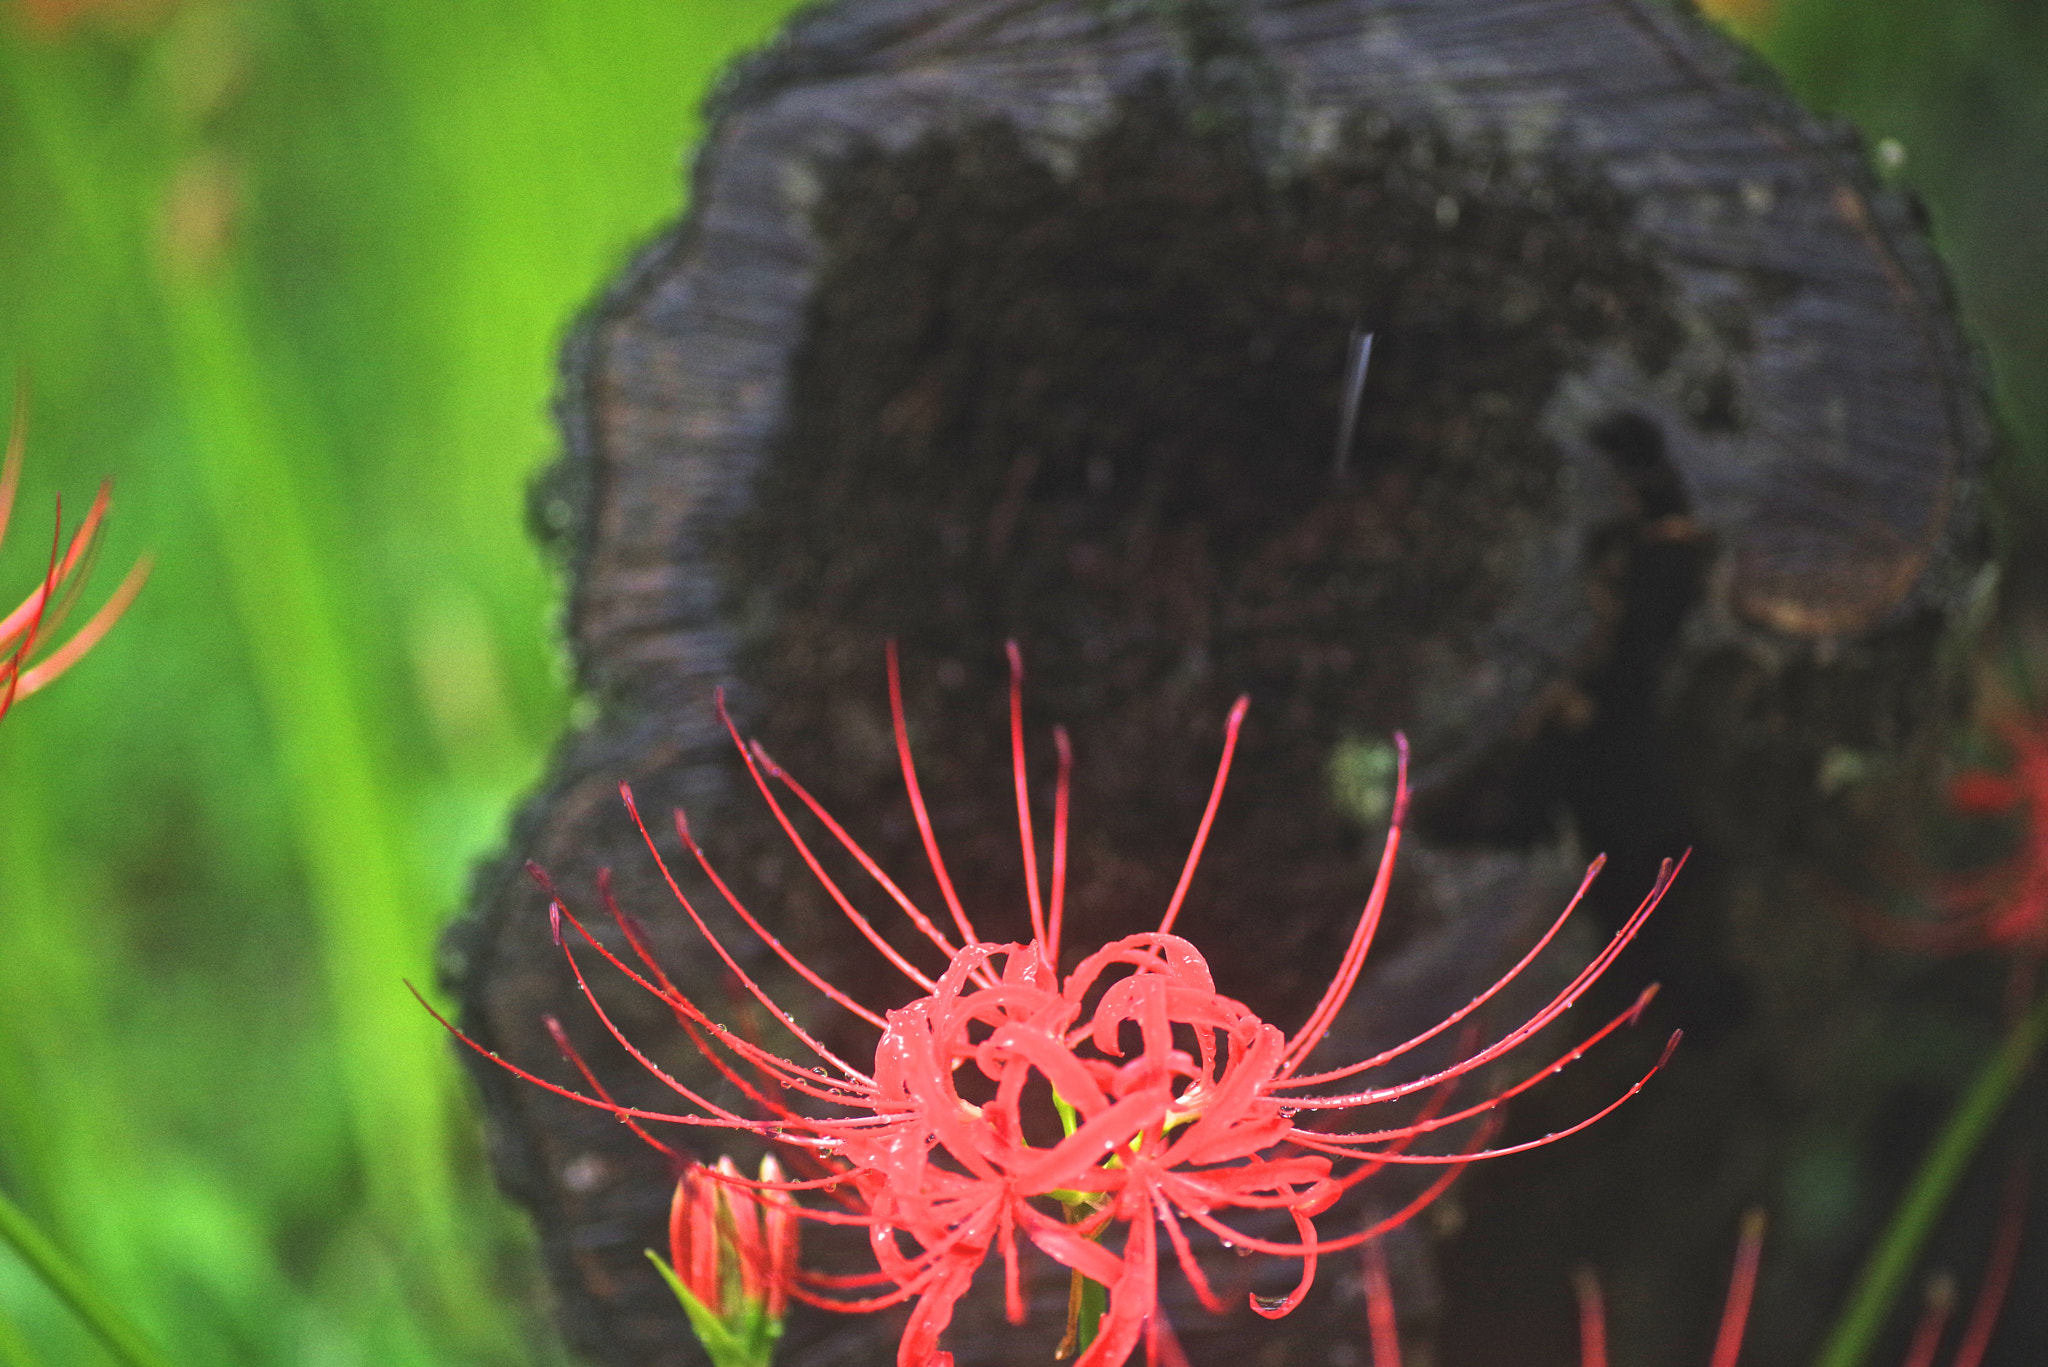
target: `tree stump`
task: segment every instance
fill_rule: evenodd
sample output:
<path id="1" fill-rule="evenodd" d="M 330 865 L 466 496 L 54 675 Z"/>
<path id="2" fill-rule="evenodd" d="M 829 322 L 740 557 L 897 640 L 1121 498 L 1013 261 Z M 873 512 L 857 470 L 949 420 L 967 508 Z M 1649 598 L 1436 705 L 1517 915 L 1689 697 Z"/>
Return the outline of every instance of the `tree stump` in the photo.
<path id="1" fill-rule="evenodd" d="M 568 451 L 535 491 L 536 522 L 572 568 L 568 629 L 592 717 L 572 733 L 447 944 L 466 1029 L 510 1060 L 573 1085 L 541 1022 L 556 1014 L 619 1098 L 659 1106 L 666 1093 L 608 1039 L 574 989 L 522 860 L 543 864 L 573 902 L 607 866 L 676 980 L 708 1003 L 727 1000 L 722 970 L 663 889 L 614 792 L 630 780 L 645 812 L 679 804 L 739 892 L 825 975 L 897 1004 L 883 961 L 850 938 L 757 797 L 713 711 L 713 690 L 912 892 L 936 905 L 896 772 L 881 674 L 884 641 L 899 641 L 921 778 L 962 895 L 1013 934 L 1023 906 L 1004 726 L 1004 641 L 1023 646 L 1033 761 L 1049 783 L 1051 723 L 1073 731 L 1076 829 L 1068 924 L 1090 944 L 1156 923 L 1201 811 L 1230 700 L 1253 698 L 1233 781 L 1181 926 L 1218 968 L 1220 989 L 1282 1023 L 1306 1013 L 1367 890 L 1384 818 L 1385 736 L 1405 729 L 1417 759 L 1417 836 L 1375 970 L 1340 1029 L 1353 1048 L 1398 1038 L 1468 1000 L 1558 910 L 1590 853 L 1611 852 L 1590 935 L 1632 908 L 1662 857 L 1697 853 L 1608 994 L 1666 983 L 1646 1029 L 1577 1065 L 1519 1108 L 1513 1138 L 1555 1130 L 1624 1089 L 1676 1024 L 1693 1036 L 1646 1093 L 1586 1136 L 1475 1172 L 1394 1250 L 1406 1332 L 1450 1363 L 1575 1363 L 1567 1266 L 1588 1259 L 1608 1278 L 1618 1362 L 1703 1361 L 1741 1207 L 1792 1200 L 1819 1170 L 1836 1186 L 1780 1222 L 1751 1345 L 1761 1361 L 1809 1348 L 1897 1172 L 1881 1114 L 1910 1079 L 1872 1059 L 1910 1011 L 1902 970 L 1798 889 L 1854 835 L 1858 773 L 1914 789 L 1956 704 L 1943 644 L 1968 606 L 1985 556 L 1975 499 L 1988 428 L 1939 272 L 1909 206 L 1874 183 L 1851 136 L 1811 120 L 1690 14 L 1643 0 L 848 0 L 809 11 L 720 88 L 683 222 L 648 248 L 586 317 L 566 352 L 560 411 Z M 659 1246 L 673 1174 L 617 1122 L 478 1064 L 494 1165 L 538 1223 L 569 1339 L 598 1361 L 639 1366 L 703 1360 L 641 1250 Z M 1194 1364 L 1365 1362 L 1356 1262 L 1344 1258 L 1288 1320 L 1203 1314 L 1173 1271 L 1161 1291 Z M 1027 1325 L 1005 1324 L 996 1277 L 983 1276 L 947 1338 L 962 1365 L 1047 1361 L 1061 1328 L 1065 1273 L 1038 1259 Z M 782 1362 L 887 1361 L 901 1318 L 796 1313 Z M 625 1031 L 681 1076 L 717 1083 L 656 1002 L 609 978 L 598 987 Z M 1336 451 L 1349 339 L 1377 335 L 1352 449 Z M 1203 1255 L 1237 1299 L 1292 1271 L 1210 1247 Z M 815 1237 L 806 1262 L 855 1271 L 863 1248 Z M 753 947 L 747 961 L 785 1001 L 811 999 Z M 859 1030 L 807 1009 L 827 1038 L 857 1051 Z"/>

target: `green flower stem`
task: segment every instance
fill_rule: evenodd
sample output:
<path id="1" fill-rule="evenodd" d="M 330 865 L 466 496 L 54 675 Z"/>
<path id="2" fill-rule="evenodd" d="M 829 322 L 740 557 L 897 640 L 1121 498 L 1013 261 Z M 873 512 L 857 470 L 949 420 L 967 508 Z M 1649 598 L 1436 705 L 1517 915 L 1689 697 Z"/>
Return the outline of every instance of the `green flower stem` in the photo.
<path id="1" fill-rule="evenodd" d="M 34 1272 L 66 1304 L 123 1367 L 169 1367 L 169 1363 L 118 1308 L 100 1294 L 81 1271 L 11 1198 L 0 1192 L 0 1235 Z"/>
<path id="2" fill-rule="evenodd" d="M 1100 1321 L 1107 1308 L 1106 1287 L 1074 1270 L 1071 1275 L 1068 1340 L 1062 1344 L 1062 1356 L 1069 1352 L 1077 1355 L 1091 1346 L 1099 1332 Z M 1070 1223 L 1080 1223 L 1092 1209 L 1092 1198 L 1084 1193 L 1051 1192 L 1066 1208 Z M 1053 1099 L 1066 1136 L 1071 1136 L 1078 1127 L 1079 1119 L 1076 1109 L 1055 1091 Z"/>
<path id="3" fill-rule="evenodd" d="M 2048 993 L 2012 1029 L 1980 1071 L 1942 1129 L 1897 1206 L 1889 1224 L 1860 1273 L 1849 1300 L 1817 1357 L 1816 1367 L 1861 1367 L 1882 1330 L 1886 1319 L 1935 1224 L 1969 1164 L 2048 1037 Z"/>
<path id="4" fill-rule="evenodd" d="M 1077 1324 L 1076 1353 L 1084 1352 L 1092 1345 L 1099 1333 L 1101 1320 L 1107 1310 L 1107 1288 L 1098 1282 L 1084 1276 L 1081 1280 L 1081 1305 Z"/>

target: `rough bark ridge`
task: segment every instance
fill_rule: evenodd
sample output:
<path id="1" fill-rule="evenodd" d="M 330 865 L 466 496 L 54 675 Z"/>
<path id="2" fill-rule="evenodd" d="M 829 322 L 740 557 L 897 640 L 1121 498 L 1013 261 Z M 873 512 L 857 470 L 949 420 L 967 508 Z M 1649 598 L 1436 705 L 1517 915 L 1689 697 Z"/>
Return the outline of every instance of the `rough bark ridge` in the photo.
<path id="1" fill-rule="evenodd" d="M 1662 855 L 1702 851 L 1614 991 L 1669 984 L 1646 1037 L 1584 1063 L 1520 1118 L 1531 1135 L 1598 1104 L 1675 1023 L 1695 1032 L 1674 1070 L 1601 1134 L 1471 1180 L 1434 1228 L 1452 1236 L 1440 1261 L 1417 1231 L 1397 1260 L 1416 1340 L 1441 1312 L 1447 1361 L 1571 1360 L 1564 1264 L 1589 1257 L 1609 1274 L 1619 1360 L 1650 1367 L 1701 1355 L 1738 1208 L 1797 1187 L 1818 1143 L 1847 1154 L 1839 1202 L 1799 1214 L 1772 1257 L 1755 1344 L 1761 1359 L 1807 1343 L 1891 1173 L 1863 1156 L 1897 1073 L 1866 1059 L 1903 1012 L 1891 967 L 1789 886 L 1850 820 L 1825 777 L 1917 773 L 1951 705 L 1939 658 L 1981 561 L 1972 501 L 1987 432 L 1937 268 L 1905 205 L 1877 188 L 1850 139 L 1805 117 L 1689 15 L 1630 0 L 852 0 L 808 12 L 719 92 L 684 223 L 650 247 L 582 323 L 564 362 L 565 458 L 536 489 L 535 519 L 573 567 L 568 629 L 595 719 L 571 736 L 447 946 L 468 1029 L 510 1058 L 569 1081 L 540 1024 L 558 1014 L 623 1098 L 659 1098 L 578 1004 L 520 860 L 538 860 L 573 898 L 607 865 L 684 984 L 722 1001 L 721 976 L 657 888 L 613 792 L 629 779 L 647 811 L 682 804 L 733 882 L 824 971 L 894 1003 L 877 957 L 854 950 L 751 792 L 711 711 L 712 690 L 920 896 L 930 890 L 897 784 L 880 681 L 882 641 L 899 639 L 924 783 L 959 883 L 979 908 L 1020 905 L 1002 720 L 1002 641 L 1024 644 L 1034 745 L 1064 721 L 1077 749 L 1072 926 L 1107 937 L 1156 919 L 1195 823 L 1230 699 L 1255 699 L 1233 789 L 1184 923 L 1232 994 L 1285 1022 L 1311 1002 L 1371 876 L 1382 736 L 1405 728 L 1418 754 L 1421 835 L 1383 961 L 1342 1032 L 1353 1045 L 1394 1038 L 1465 1000 L 1560 900 L 1590 845 L 1616 854 L 1597 917 L 1634 903 Z M 641 1249 L 659 1242 L 669 1175 L 621 1126 L 480 1066 L 495 1164 L 539 1222 L 572 1342 L 610 1364 L 699 1360 Z M 1172 1273 L 1163 1292 L 1194 1362 L 1362 1362 L 1355 1268 L 1343 1261 L 1288 1321 L 1202 1315 Z M 1030 1324 L 1006 1326 L 992 1287 L 966 1301 L 949 1341 L 961 1364 L 1042 1361 L 1057 1336 L 1065 1283 L 1037 1268 Z M 799 1315 L 788 1362 L 885 1361 L 897 1320 Z M 1356 326 L 1379 336 L 1354 450 L 1333 453 L 1346 342 Z M 679 1070 L 706 1072 L 646 999 L 604 986 L 626 1029 Z M 1210 1248 L 1205 1257 L 1242 1290 L 1287 1274 Z M 818 1239 L 811 1261 L 861 1258 Z"/>

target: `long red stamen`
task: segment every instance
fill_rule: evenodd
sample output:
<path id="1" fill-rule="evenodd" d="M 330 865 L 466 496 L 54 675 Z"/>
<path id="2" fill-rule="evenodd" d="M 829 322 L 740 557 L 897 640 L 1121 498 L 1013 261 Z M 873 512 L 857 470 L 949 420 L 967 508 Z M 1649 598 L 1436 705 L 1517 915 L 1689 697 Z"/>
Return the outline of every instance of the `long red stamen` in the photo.
<path id="1" fill-rule="evenodd" d="M 1597 1273 L 1589 1266 L 1581 1265 L 1574 1271 L 1574 1288 L 1577 1297 L 1581 1355 L 1581 1367 L 1607 1367 L 1606 1327 L 1603 1295 Z"/>
<path id="2" fill-rule="evenodd" d="M 2009 1171 L 2000 1206 L 2000 1213 L 1979 1291 L 1950 1367 L 1979 1367 L 1993 1335 L 2014 1274 L 2026 1219 L 2030 1179 L 2025 1161 L 2016 1159 Z"/>
<path id="3" fill-rule="evenodd" d="M 1682 1031 L 1674 1031 L 1656 1063 L 1647 1071 L 1622 1095 L 1598 1111 L 1571 1126 L 1536 1139 L 1505 1147 L 1485 1150 L 1464 1156 L 1421 1155 L 1381 1152 L 1372 1155 L 1380 1161 L 1408 1165 L 1426 1165 L 1469 1161 L 1473 1159 L 1499 1157 L 1543 1147 L 1580 1132 L 1594 1124 L 1638 1094 L 1643 1086 L 1666 1064 L 1682 1038 Z M 1320 1132 L 1297 1130 L 1291 1136 L 1293 1143 L 1311 1151 L 1357 1156 L 1341 1142 L 1326 1142 Z"/>
<path id="4" fill-rule="evenodd" d="M 763 766 L 779 773 L 779 769 L 757 743 L 751 745 L 743 741 L 725 709 L 721 690 L 716 703 L 717 712 L 739 751 L 750 776 L 789 840 L 819 883 L 860 934 L 916 985 L 930 992 L 935 985 L 933 980 L 907 961 L 875 928 L 866 916 L 859 911 L 826 871 L 809 845 L 796 830 L 786 811 L 774 795 L 762 773 Z M 736 899 L 728 892 L 725 897 L 737 906 Z"/>
<path id="5" fill-rule="evenodd" d="M 549 1015 L 543 1018 L 543 1023 L 558 1050 L 578 1071 L 595 1094 L 606 1103 L 617 1104 L 574 1046 L 556 1017 Z M 635 1118 L 622 1118 L 629 1129 L 644 1142 L 673 1159 L 678 1157 L 676 1150 L 647 1131 Z"/>
<path id="6" fill-rule="evenodd" d="M 620 965 L 631 979 L 667 1004 L 697 1051 L 716 1071 L 771 1117 L 785 1120 L 795 1116 L 788 1106 L 768 1096 L 735 1069 L 712 1040 L 726 1038 L 724 1029 L 714 1024 L 671 981 L 654 958 L 638 924 L 619 908 L 611 892 L 609 870 L 600 868 L 597 881 L 600 898 L 653 980 L 643 982 L 628 966 Z M 741 1055 L 763 1080 L 774 1085 L 788 1085 L 789 1078 L 778 1074 L 768 1060 L 793 1071 L 794 1067 L 749 1039 L 743 1041 L 754 1056 Z M 556 923 L 556 943 L 560 944 L 559 923 L 565 916 L 598 953 L 611 957 L 604 946 L 593 938 L 555 893 L 544 873 L 529 866 L 551 898 L 551 913 Z M 827 1081 L 819 1084 L 844 1104 L 859 1105 L 867 1094 Z M 818 1094 L 807 1086 L 807 1094 Z"/>
<path id="7" fill-rule="evenodd" d="M 1435 1132 L 1495 1109 L 1553 1076 L 1585 1055 L 1590 1049 L 1622 1027 L 1635 1024 L 1658 988 L 1653 984 L 1625 1011 L 1616 1016 L 1547 1066 L 1489 1098 L 1454 1112 L 1383 1130 L 1357 1133 L 1315 1132 L 1319 1138 L 1348 1143 L 1372 1143 Z M 1304 1109 L 1312 1108 L 1317 1098 L 1303 1098 L 1300 1103 Z"/>
<path id="8" fill-rule="evenodd" d="M 1396 1316 L 1383 1242 L 1376 1238 L 1365 1242 L 1363 1247 L 1364 1287 L 1373 1367 L 1402 1367 Z"/>
<path id="9" fill-rule="evenodd" d="M 41 690 L 66 672 L 101 641 L 130 605 L 150 573 L 147 558 L 132 567 L 109 600 L 73 635 L 39 661 L 32 658 L 39 639 L 56 635 L 79 600 L 92 557 L 96 556 L 111 495 L 111 485 L 102 484 L 86 515 L 65 544 L 62 497 L 56 499 L 50 556 L 40 585 L 0 621 L 0 706 L 0 718 L 6 715 L 16 701 Z M 17 496 L 26 449 L 27 399 L 26 384 L 20 384 L 0 466 L 0 540 L 5 538 Z"/>
<path id="10" fill-rule="evenodd" d="M 1932 1367 L 1943 1334 L 1954 1307 L 1956 1292 L 1954 1278 L 1942 1272 L 1929 1279 L 1923 1299 L 1922 1313 L 1901 1363 L 1901 1367 Z"/>
<path id="11" fill-rule="evenodd" d="M 415 986 L 407 982 L 407 989 L 449 1034 L 481 1056 L 516 1076 L 561 1097 L 624 1119 L 630 1118 L 719 1129 L 739 1129 L 754 1133 L 763 1128 L 759 1122 L 722 1120 L 708 1117 L 662 1112 L 604 1102 L 555 1083 L 507 1060 L 459 1029 L 428 1002 Z"/>
<path id="12" fill-rule="evenodd" d="M 629 788 L 621 783 L 620 793 L 635 826 L 669 889 L 725 966 L 756 1001 L 817 1055 L 851 1079 L 871 1083 L 872 1079 L 840 1058 L 805 1030 L 766 994 L 730 953 L 684 894 L 659 851 L 638 811 Z M 713 870 L 700 859 L 709 876 Z M 861 1013 L 863 1009 L 849 1005 L 848 1009 Z"/>
<path id="13" fill-rule="evenodd" d="M 59 575 L 57 564 L 58 550 L 62 542 L 60 497 L 52 543 L 51 560 L 42 587 L 8 619 L 10 623 L 33 605 L 33 611 L 19 629 L 20 642 L 4 667 L 5 681 L 4 692 L 0 692 L 0 717 L 4 717 L 18 696 L 20 679 L 24 665 L 29 657 L 46 606 Z M 8 635 L 0 634 L 0 645 L 13 638 Z"/>
<path id="14" fill-rule="evenodd" d="M 27 422 L 27 395 L 25 385 L 18 383 L 4 458 L 0 463 L 0 540 L 3 540 L 10 521 L 25 455 Z"/>
<path id="15" fill-rule="evenodd" d="M 917 778 L 909 743 L 907 723 L 903 705 L 897 647 L 893 639 L 886 643 L 887 676 L 894 735 L 901 773 L 932 871 L 964 944 L 978 943 L 982 939 L 969 921 L 940 852 L 926 805 Z"/>
<path id="16" fill-rule="evenodd" d="M 1005 644 L 1010 671 L 1009 710 L 1013 777 L 1028 908 L 1034 944 L 1047 944 L 1048 929 L 1040 891 L 1038 863 L 1031 816 L 1023 730 L 1022 693 L 1023 666 L 1021 652 L 1013 639 Z"/>
<path id="17" fill-rule="evenodd" d="M 855 1099 L 842 1104 L 864 1104 L 872 1091 L 872 1081 L 856 1073 L 845 1083 L 819 1079 L 793 1063 L 742 1038 L 709 1017 L 686 996 L 679 992 L 662 993 L 622 960 L 592 934 L 565 904 L 558 901 L 551 906 L 551 913 L 567 921 L 591 948 L 637 985 L 661 999 L 673 1009 L 683 1011 L 737 1055 L 775 1072 L 786 1085 L 809 1089 L 823 1100 L 845 1095 L 850 1088 Z M 572 955 L 568 955 L 572 972 L 580 972 Z M 822 1051 L 819 1056 L 828 1060 L 830 1056 Z"/>
<path id="18" fill-rule="evenodd" d="M 950 958 L 960 951 L 880 867 L 816 798 L 784 769 L 772 763 L 757 744 L 753 747 L 758 756 L 767 763 L 772 776 L 789 788 L 840 843 L 861 867 L 898 906 L 926 938 Z"/>
<path id="19" fill-rule="evenodd" d="M 1072 747 L 1065 727 L 1055 727 L 1053 732 L 1058 762 L 1055 798 L 1049 925 L 1045 951 L 1048 966 L 1056 972 L 1060 961 L 1066 886 L 1072 762 Z"/>
<path id="20" fill-rule="evenodd" d="M 880 1029 L 887 1025 L 882 1016 L 861 1004 L 813 970 L 762 925 L 728 884 L 696 840 L 685 813 L 680 809 L 673 809 L 672 819 L 678 838 L 728 905 L 767 947 L 824 996 L 860 1019 Z"/>
<path id="21" fill-rule="evenodd" d="M 40 625 L 57 589 L 67 581 L 92 543 L 110 501 L 110 486 L 103 485 L 90 507 L 86 518 L 72 534 L 68 547 L 59 555 L 58 548 L 64 546 L 61 529 L 62 499 L 56 500 L 56 528 L 50 567 L 38 589 L 0 621 L 0 646 L 10 644 L 22 633 Z"/>
<path id="22" fill-rule="evenodd" d="M 1243 721 L 1249 706 L 1249 694 L 1237 698 L 1226 720 L 1224 746 L 1206 806 L 1189 853 L 1158 929 L 1161 934 L 1170 932 L 1180 912 L 1206 844 L 1223 795 Z"/>
<path id="23" fill-rule="evenodd" d="M 1765 1217 L 1762 1209 L 1753 1209 L 1743 1216 L 1736 1258 L 1723 1315 L 1710 1361 L 1710 1367 L 1734 1367 L 1739 1356 L 1758 1273 L 1765 1227 Z"/>
<path id="24" fill-rule="evenodd" d="M 16 697 L 27 697 L 46 687 L 71 668 L 103 639 L 124 615 L 141 591 L 152 573 L 153 561 L 145 555 L 137 561 L 104 604 L 60 646 L 20 674 Z"/>
<path id="25" fill-rule="evenodd" d="M 634 1060 L 660 1081 L 708 1114 L 735 1124 L 757 1129 L 762 1127 L 762 1123 L 738 1115 L 710 1100 L 681 1082 L 657 1064 L 625 1036 L 591 990 L 573 950 L 565 946 L 564 953 L 579 990 L 606 1029 Z M 791 1085 L 802 1086 L 801 1082 L 792 1078 Z M 830 1095 L 821 1095 L 818 1099 L 831 1100 Z"/>
<path id="26" fill-rule="evenodd" d="M 1470 1072 L 1511 1051 L 1570 1009 L 1633 939 L 1659 903 L 1684 861 L 1682 857 L 1676 865 L 1666 861 L 1649 895 L 1592 962 L 1579 972 L 1544 1008 L 1494 1044 L 1437 1073 L 1399 1085 L 1348 1094 L 1351 1104 L 1366 1105 L 1402 1097 Z M 1320 1098 L 1326 1105 L 1332 1098 Z"/>
<path id="27" fill-rule="evenodd" d="M 1440 1022 L 1403 1042 L 1368 1058 L 1322 1073 L 1291 1076 L 1284 1085 L 1291 1087 L 1324 1084 L 1381 1066 L 1412 1051 L 1463 1022 L 1517 979 L 1552 942 L 1580 905 L 1586 893 L 1603 868 L 1606 856 L 1600 855 L 1590 864 L 1580 884 L 1563 911 L 1521 959 L 1485 990 Z"/>
<path id="28" fill-rule="evenodd" d="M 1401 838 L 1408 800 L 1408 745 L 1404 734 L 1395 734 L 1397 757 L 1395 799 L 1383 852 L 1371 891 L 1341 963 L 1319 1002 L 1289 1044 L 1285 1074 L 1292 1074 L 1321 1040 L 1352 991 L 1380 922 Z"/>

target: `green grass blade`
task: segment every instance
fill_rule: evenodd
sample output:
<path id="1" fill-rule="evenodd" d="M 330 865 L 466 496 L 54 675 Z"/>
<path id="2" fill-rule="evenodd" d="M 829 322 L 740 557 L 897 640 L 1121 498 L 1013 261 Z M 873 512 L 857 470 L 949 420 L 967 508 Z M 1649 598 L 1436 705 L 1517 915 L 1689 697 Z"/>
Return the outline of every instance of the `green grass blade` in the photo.
<path id="1" fill-rule="evenodd" d="M 460 1283 L 459 1216 L 445 1160 L 453 1095 L 444 1039 L 416 1011 L 399 982 L 406 975 L 428 976 L 433 926 L 417 906 L 398 847 L 399 818 L 385 799 L 390 787 L 374 769 L 368 711 L 340 621 L 341 577 L 328 561 L 294 475 L 318 434 L 281 411 L 228 285 L 213 283 L 169 290 L 168 309 L 206 498 L 229 576 L 226 606 L 238 617 L 291 796 L 290 823 L 310 877 L 350 1106 L 372 1200 L 386 1230 L 404 1230 L 429 1269 Z"/>
<path id="2" fill-rule="evenodd" d="M 0 1192 L 0 1234 L 50 1290 L 63 1300 L 123 1367 L 170 1367 L 169 1363 L 113 1303 L 99 1293 L 86 1276 L 9 1196 Z"/>
<path id="3" fill-rule="evenodd" d="M 44 1359 L 36 1351 L 20 1328 L 4 1314 L 0 1314 L 0 1367 L 45 1367 Z"/>
<path id="4" fill-rule="evenodd" d="M 1816 1367 L 1861 1367 L 1882 1331 L 1889 1313 L 1951 1195 L 2048 1036 L 2048 994 L 2008 1034 L 1982 1068 L 1936 1138 L 1859 1275 L 1848 1302 L 1816 1359 Z"/>

